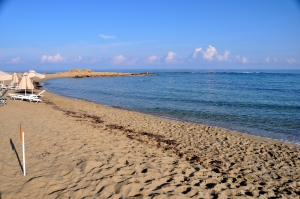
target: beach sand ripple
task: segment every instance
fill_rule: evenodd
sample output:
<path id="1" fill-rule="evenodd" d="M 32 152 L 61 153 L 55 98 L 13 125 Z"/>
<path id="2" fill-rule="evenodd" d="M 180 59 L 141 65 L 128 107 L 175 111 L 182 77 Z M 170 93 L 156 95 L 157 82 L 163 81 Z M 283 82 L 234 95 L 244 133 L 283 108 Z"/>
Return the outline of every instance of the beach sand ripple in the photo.
<path id="1" fill-rule="evenodd" d="M 46 92 L 43 103 L 31 103 L 23 101 L 8 100 L 8 104 L 0 108 L 1 135 L 0 144 L 0 198 L 135 198 L 300 198 L 300 150 L 299 146 L 225 130 L 220 128 L 167 120 L 126 110 L 112 108 L 85 101 L 68 99 Z M 19 126 L 21 122 L 25 130 L 26 142 L 26 177 L 22 173 L 22 150 L 19 138 Z"/>

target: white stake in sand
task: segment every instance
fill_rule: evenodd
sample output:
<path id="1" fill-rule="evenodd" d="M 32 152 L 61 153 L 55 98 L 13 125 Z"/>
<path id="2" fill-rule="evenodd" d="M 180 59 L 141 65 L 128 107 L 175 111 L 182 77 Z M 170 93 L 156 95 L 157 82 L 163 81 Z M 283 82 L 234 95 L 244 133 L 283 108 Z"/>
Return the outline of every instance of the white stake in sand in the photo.
<path id="1" fill-rule="evenodd" d="M 26 175 L 25 160 L 25 134 L 24 130 L 20 124 L 20 137 L 22 145 L 23 157 L 22 155 L 23 159 L 23 170 L 24 176 Z"/>

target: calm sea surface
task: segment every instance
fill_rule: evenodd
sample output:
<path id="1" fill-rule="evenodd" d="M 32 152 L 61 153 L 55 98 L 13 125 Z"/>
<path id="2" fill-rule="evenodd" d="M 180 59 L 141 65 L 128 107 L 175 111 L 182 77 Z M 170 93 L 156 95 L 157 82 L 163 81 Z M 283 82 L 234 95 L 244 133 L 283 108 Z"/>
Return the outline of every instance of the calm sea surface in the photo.
<path id="1" fill-rule="evenodd" d="M 42 84 L 49 91 L 71 98 L 84 99 L 105 105 L 127 109 L 172 119 L 222 127 L 228 129 L 299 144 L 300 144 L 300 71 L 292 71 L 238 72 L 231 71 L 215 72 L 200 71 L 184 72 L 154 72 L 154 76 L 109 77 L 101 78 L 96 77 L 90 78 L 65 78 L 48 80 Z"/>

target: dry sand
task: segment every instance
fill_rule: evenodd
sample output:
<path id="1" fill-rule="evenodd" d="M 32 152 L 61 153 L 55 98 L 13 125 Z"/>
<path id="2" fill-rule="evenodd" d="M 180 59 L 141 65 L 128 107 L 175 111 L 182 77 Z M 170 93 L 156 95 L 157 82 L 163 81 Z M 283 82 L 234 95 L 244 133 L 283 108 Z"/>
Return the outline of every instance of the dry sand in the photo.
<path id="1" fill-rule="evenodd" d="M 85 101 L 68 99 L 45 91 L 44 99 L 42 103 L 8 100 L 8 104 L 0 108 L 0 199 L 13 198 L 294 198 L 300 198 L 300 146 L 229 131 L 218 128 L 163 119 L 131 111 L 108 107 Z M 26 148 L 26 177 L 22 173 L 22 149 L 19 136 L 19 126 L 21 122 L 25 130 Z"/>

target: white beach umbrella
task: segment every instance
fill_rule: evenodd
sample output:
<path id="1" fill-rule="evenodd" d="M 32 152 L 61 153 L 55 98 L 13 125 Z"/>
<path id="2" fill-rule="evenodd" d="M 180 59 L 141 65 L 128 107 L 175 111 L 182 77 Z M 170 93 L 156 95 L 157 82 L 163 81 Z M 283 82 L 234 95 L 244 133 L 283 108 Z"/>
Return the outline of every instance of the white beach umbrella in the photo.
<path id="1" fill-rule="evenodd" d="M 0 81 L 2 81 L 4 85 L 4 81 L 7 80 L 11 80 L 12 79 L 12 75 L 9 74 L 4 72 L 0 71 Z"/>
<path id="2" fill-rule="evenodd" d="M 20 82 L 19 83 L 19 88 L 25 90 L 25 96 L 26 94 L 26 90 L 31 89 L 33 90 L 34 87 L 27 73 L 24 73 L 22 78 Z"/>
<path id="3" fill-rule="evenodd" d="M 30 70 L 28 74 L 29 78 L 36 77 L 38 77 L 40 79 L 45 78 L 45 75 L 44 75 L 40 73 L 35 72 L 37 71 L 31 70 Z M 33 84 L 33 79 L 32 82 Z M 33 90 L 32 91 L 33 93 Z"/>
<path id="4" fill-rule="evenodd" d="M 35 72 L 37 71 L 31 70 L 30 70 L 28 74 L 29 78 L 33 77 L 37 77 L 41 79 L 46 77 L 44 76 L 46 75 L 44 75 L 40 73 Z"/>

